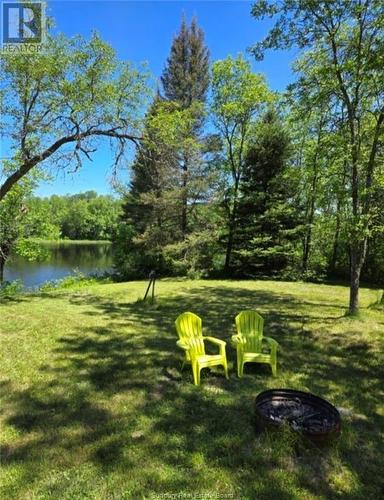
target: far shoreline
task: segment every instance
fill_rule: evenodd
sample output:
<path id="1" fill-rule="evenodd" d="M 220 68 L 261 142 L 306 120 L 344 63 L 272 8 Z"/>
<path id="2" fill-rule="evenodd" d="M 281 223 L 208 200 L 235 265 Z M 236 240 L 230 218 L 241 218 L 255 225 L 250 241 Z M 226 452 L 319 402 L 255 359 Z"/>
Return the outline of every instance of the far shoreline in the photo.
<path id="1" fill-rule="evenodd" d="M 82 240 L 60 239 L 48 239 L 32 238 L 28 238 L 28 242 L 29 241 L 41 244 L 111 244 L 113 243 L 109 240 Z"/>

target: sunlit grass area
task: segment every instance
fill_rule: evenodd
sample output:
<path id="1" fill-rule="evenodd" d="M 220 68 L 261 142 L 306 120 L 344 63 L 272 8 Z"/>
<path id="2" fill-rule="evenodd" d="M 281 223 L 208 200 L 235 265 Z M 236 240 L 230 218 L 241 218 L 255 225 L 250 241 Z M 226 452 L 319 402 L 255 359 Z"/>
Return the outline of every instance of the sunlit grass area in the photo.
<path id="1" fill-rule="evenodd" d="M 0 304 L 1 358 L 1 498 L 172 498 L 171 493 L 193 499 L 192 493 L 202 498 L 298 499 L 325 498 L 379 498 L 384 488 L 384 312 L 373 305 L 377 300 L 377 290 L 361 290 L 362 313 L 358 319 L 344 317 L 348 296 L 347 287 L 265 281 L 252 282 L 163 280 L 157 284 L 157 299 L 154 305 L 141 302 L 147 284 L 143 282 L 97 285 L 11 299 Z M 188 366 L 180 373 L 181 355 L 175 344 L 174 318 L 187 309 L 202 316 L 205 333 L 228 340 L 234 329 L 234 315 L 246 308 L 256 308 L 265 317 L 265 333 L 279 341 L 278 376 L 273 379 L 268 366 L 246 365 L 244 379 L 237 379 L 234 368 L 235 352 L 228 343 L 227 352 L 230 363 L 230 380 L 225 379 L 221 368 L 203 372 L 201 387 L 194 387 Z M 343 411 L 342 434 L 337 444 L 327 449 L 304 446 L 288 433 L 255 434 L 252 403 L 259 392 L 272 387 L 288 387 L 311 391 L 327 399 Z"/>

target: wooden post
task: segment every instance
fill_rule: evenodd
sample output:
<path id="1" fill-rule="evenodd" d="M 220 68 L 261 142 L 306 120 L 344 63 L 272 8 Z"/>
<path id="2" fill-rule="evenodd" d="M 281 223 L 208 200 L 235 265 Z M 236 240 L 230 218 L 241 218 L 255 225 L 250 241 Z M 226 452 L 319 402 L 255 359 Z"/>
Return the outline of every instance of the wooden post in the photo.
<path id="1" fill-rule="evenodd" d="M 145 301 L 147 297 L 149 291 L 152 285 L 152 303 L 154 302 L 155 294 L 155 285 L 156 275 L 155 271 L 151 271 L 149 275 L 149 283 L 143 300 Z"/>
<path id="2" fill-rule="evenodd" d="M 152 283 L 152 303 L 154 303 L 155 295 L 155 286 L 156 276 L 154 275 Z"/>

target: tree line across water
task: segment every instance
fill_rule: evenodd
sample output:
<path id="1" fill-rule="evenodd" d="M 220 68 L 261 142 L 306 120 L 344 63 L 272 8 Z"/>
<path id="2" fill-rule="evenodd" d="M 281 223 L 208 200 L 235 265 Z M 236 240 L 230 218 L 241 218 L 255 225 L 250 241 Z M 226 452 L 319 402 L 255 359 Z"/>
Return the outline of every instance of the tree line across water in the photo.
<path id="1" fill-rule="evenodd" d="M 64 239 L 75 240 L 112 240 L 115 233 L 122 201 L 109 195 L 100 195 L 93 191 L 88 191 L 83 193 L 68 195 L 54 195 L 44 198 L 33 196 L 26 200 L 26 213 L 23 237 L 52 240 Z"/>
<path id="2" fill-rule="evenodd" d="M 123 209 L 111 234 L 115 250 L 115 264 L 121 275 L 131 278 L 145 276 L 152 268 L 164 275 L 263 277 L 287 279 L 350 278 L 350 313 L 357 312 L 360 279 L 384 283 L 384 107 L 382 49 L 384 45 L 384 5 L 376 0 L 308 2 L 256 2 L 251 11 L 256 20 L 270 15 L 276 24 L 267 36 L 250 49 L 257 60 L 268 50 L 297 47 L 299 55 L 294 65 L 296 80 L 282 93 L 272 92 L 263 75 L 253 71 L 249 60 L 241 55 L 211 62 L 202 30 L 194 19 L 189 25 L 184 18 L 173 44 L 155 95 L 148 99 L 146 73 L 116 59 L 113 49 L 95 35 L 89 41 L 51 36 L 45 53 L 37 56 L 33 66 L 17 56 L 2 61 L 4 75 L 12 91 L 6 93 L 9 139 L 14 142 L 16 155 L 2 166 L 4 180 L 0 188 L 0 261 L 5 259 L 13 243 L 19 238 L 16 221 L 25 224 L 31 212 L 25 209 L 25 197 L 37 182 L 45 165 L 71 169 L 92 156 L 102 138 L 110 140 L 115 152 L 114 166 L 130 168 L 130 184 L 120 188 Z M 136 147 L 133 163 L 126 154 L 128 145 Z"/>

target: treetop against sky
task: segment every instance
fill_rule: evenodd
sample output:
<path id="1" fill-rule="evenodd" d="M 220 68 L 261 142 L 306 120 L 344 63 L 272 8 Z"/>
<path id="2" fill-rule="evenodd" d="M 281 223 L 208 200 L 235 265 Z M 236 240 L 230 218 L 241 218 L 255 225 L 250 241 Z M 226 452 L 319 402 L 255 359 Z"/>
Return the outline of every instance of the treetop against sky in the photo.
<path id="1" fill-rule="evenodd" d="M 210 51 L 212 61 L 243 52 L 266 34 L 271 25 L 269 20 L 256 22 L 250 15 L 252 2 L 244 1 L 131 1 L 127 0 L 113 1 L 102 0 L 96 1 L 79 1 L 62 0 L 48 2 L 47 14 L 55 20 L 55 30 L 69 36 L 80 34 L 88 38 L 95 29 L 102 39 L 114 47 L 120 59 L 129 60 L 136 64 L 146 62 L 153 77 L 154 87 L 163 70 L 174 35 L 178 32 L 183 14 L 189 20 L 195 15 L 205 34 L 205 39 Z M 61 173 L 51 182 L 41 183 L 35 194 L 45 196 L 55 193 L 62 194 L 92 189 L 100 193 L 106 193 L 111 191 L 109 180 L 111 173 L 109 167 L 112 162 L 110 149 L 107 143 L 93 155 L 93 162 L 85 161 L 82 169 L 74 174 Z M 273 90 L 283 90 L 292 79 L 291 64 L 295 55 L 294 51 L 269 52 L 263 62 L 257 62 L 250 56 L 254 71 L 264 73 L 268 83 Z M 122 173 L 121 178 L 127 178 L 128 172 Z"/>

